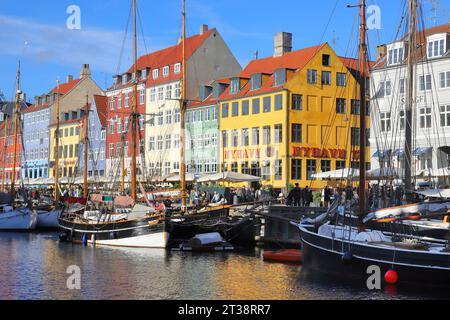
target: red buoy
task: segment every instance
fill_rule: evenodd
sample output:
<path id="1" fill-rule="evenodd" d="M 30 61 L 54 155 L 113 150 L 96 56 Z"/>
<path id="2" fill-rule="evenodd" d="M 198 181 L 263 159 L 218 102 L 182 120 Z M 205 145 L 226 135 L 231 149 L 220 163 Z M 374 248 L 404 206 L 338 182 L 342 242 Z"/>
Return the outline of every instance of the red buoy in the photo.
<path id="1" fill-rule="evenodd" d="M 397 283 L 398 279 L 398 275 L 396 271 L 391 269 L 392 270 L 388 270 L 385 275 L 385 279 L 386 283 L 390 284 L 392 285 Z"/>

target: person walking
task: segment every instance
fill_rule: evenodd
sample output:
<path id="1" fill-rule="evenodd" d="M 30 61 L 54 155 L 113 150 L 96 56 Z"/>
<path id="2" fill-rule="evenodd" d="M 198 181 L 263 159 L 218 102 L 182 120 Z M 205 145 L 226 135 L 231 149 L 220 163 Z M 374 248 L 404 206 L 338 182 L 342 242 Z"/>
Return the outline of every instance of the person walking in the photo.
<path id="1" fill-rule="evenodd" d="M 325 207 L 329 207 L 330 202 L 331 198 L 331 190 L 327 185 L 324 190 L 324 205 Z"/>
<path id="2" fill-rule="evenodd" d="M 290 192 L 288 196 L 289 202 L 291 202 L 293 206 L 300 206 L 301 204 L 301 192 L 302 194 L 301 188 L 300 188 L 298 183 L 296 183 L 295 186 Z"/>

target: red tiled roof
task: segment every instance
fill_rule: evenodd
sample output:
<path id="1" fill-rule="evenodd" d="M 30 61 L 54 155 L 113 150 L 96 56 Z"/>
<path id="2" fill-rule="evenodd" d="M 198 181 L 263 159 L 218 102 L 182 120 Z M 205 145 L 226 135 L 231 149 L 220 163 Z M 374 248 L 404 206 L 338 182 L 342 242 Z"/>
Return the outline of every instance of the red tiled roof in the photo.
<path id="1" fill-rule="evenodd" d="M 181 73 L 175 74 L 174 69 L 174 65 L 177 63 L 181 63 L 182 59 L 182 43 L 180 42 L 179 44 L 154 52 L 140 57 L 136 64 L 138 70 L 149 68 L 151 70 L 146 82 L 146 86 L 151 86 L 175 81 L 181 79 L 182 75 Z M 203 42 L 213 33 L 217 32 L 215 28 L 214 28 L 202 34 L 195 35 L 186 39 L 186 59 L 189 59 L 196 51 Z M 162 68 L 168 65 L 170 68 L 169 77 L 164 77 L 162 73 Z M 158 78 L 153 80 L 152 73 L 152 69 L 160 69 Z M 109 88 L 114 90 L 121 88 L 127 87 L 131 84 L 131 80 L 128 84 L 124 85 L 119 84 L 119 85 Z M 134 73 L 134 64 L 126 71 L 129 73 Z"/>
<path id="2" fill-rule="evenodd" d="M 97 113 L 99 117 L 100 122 L 103 127 L 106 127 L 107 125 L 107 97 L 105 96 L 98 95 L 94 95 L 94 99 L 97 110 Z"/>
<path id="3" fill-rule="evenodd" d="M 65 95 L 75 87 L 82 79 L 76 79 L 59 85 L 59 93 L 63 96 Z M 46 108 L 51 104 L 43 104 L 38 106 L 34 104 L 29 107 L 25 110 L 24 109 L 23 113 L 27 113 L 41 110 Z M 54 87 L 48 94 L 58 93 L 58 88 Z"/>

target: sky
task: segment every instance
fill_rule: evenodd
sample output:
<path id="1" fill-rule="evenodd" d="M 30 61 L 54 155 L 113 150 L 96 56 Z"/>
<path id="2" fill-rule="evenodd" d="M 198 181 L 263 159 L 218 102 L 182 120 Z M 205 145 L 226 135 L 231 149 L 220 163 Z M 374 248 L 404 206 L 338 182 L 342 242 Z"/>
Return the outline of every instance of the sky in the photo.
<path id="1" fill-rule="evenodd" d="M 44 0 L 34 1 L 0 0 L 0 88 L 6 99 L 13 99 L 18 60 L 21 62 L 21 81 L 22 89 L 32 101 L 35 96 L 46 93 L 54 87 L 57 79 L 64 82 L 68 74 L 78 77 L 82 64 L 89 63 L 94 79 L 103 90 L 112 84 L 112 75 L 126 71 L 132 64 L 132 33 L 131 24 L 127 26 L 131 10 L 131 0 Z M 328 42 L 339 55 L 355 56 L 357 47 L 357 8 L 347 8 L 347 4 L 357 4 L 359 0 L 187 0 L 187 36 L 198 34 L 201 23 L 217 28 L 243 68 L 257 53 L 260 58 L 273 55 L 273 37 L 276 32 L 284 31 L 293 33 L 293 50 Z M 138 38 L 139 55 L 144 54 L 176 44 L 181 34 L 181 0 L 137 0 L 139 9 Z M 365 0 L 368 6 L 375 5 L 380 8 L 380 28 L 367 31 L 372 58 L 377 45 L 394 41 L 405 0 Z M 450 0 L 418 0 L 424 3 L 424 22 L 428 26 L 450 22 Z M 67 29 L 67 21 L 72 15 L 66 11 L 72 4 L 80 7 L 80 29 Z M 430 3 L 435 3 L 435 11 Z M 374 16 L 368 12 L 369 18 Z"/>

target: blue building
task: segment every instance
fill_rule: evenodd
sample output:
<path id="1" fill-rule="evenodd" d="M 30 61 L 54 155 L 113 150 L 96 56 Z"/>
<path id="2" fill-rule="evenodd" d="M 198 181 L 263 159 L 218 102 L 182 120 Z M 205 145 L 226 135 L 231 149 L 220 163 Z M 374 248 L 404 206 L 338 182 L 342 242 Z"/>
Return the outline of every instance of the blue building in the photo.
<path id="1" fill-rule="evenodd" d="M 22 177 L 31 179 L 40 178 L 48 178 L 49 170 L 49 149 L 50 143 L 49 139 L 50 109 L 51 102 L 47 101 L 47 103 L 31 106 L 23 111 L 23 135 L 24 151 L 22 154 Z"/>
<path id="2" fill-rule="evenodd" d="M 106 118 L 107 106 L 107 96 L 94 95 L 93 99 L 90 106 L 89 121 L 89 134 L 88 157 L 88 177 L 105 177 L 106 161 L 106 130 L 107 122 Z M 80 146 L 81 146 L 79 162 L 79 168 L 78 175 L 82 175 L 84 168 L 84 126 L 80 132 L 81 140 Z"/>

